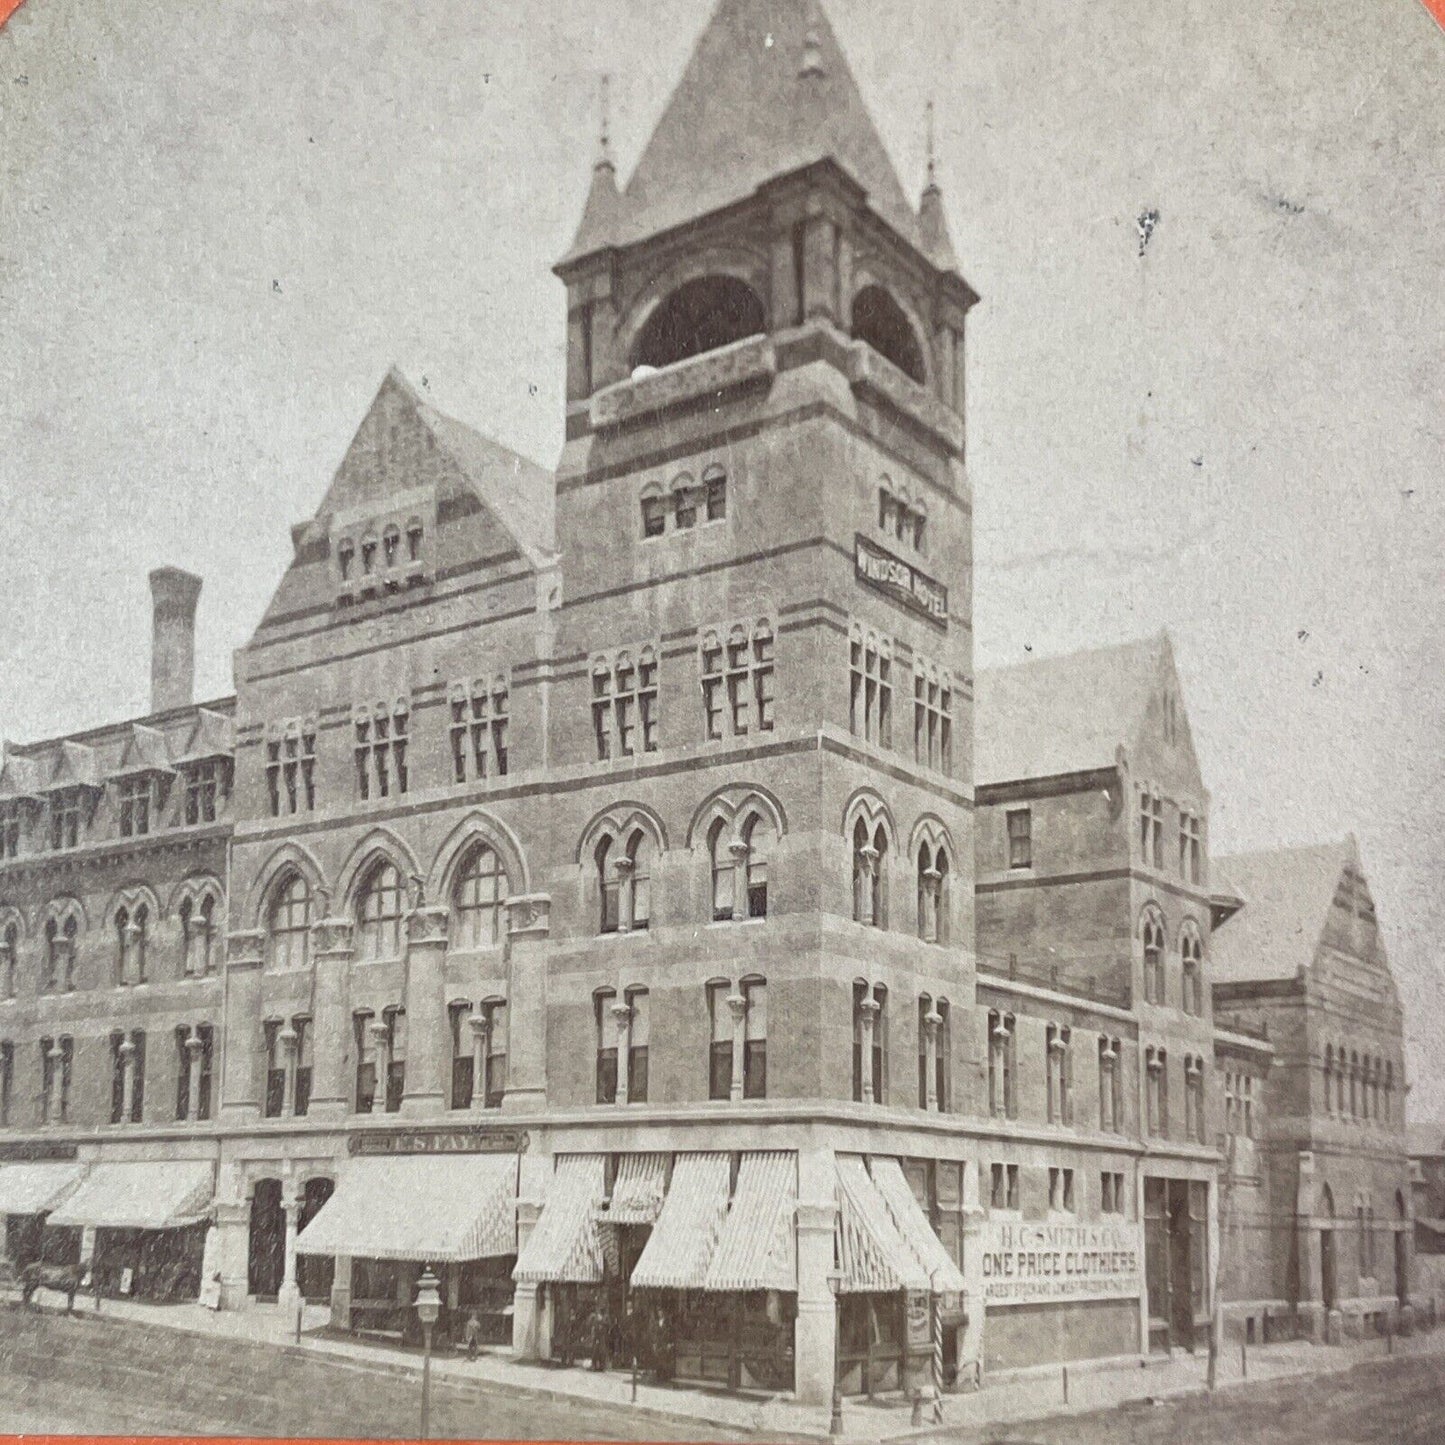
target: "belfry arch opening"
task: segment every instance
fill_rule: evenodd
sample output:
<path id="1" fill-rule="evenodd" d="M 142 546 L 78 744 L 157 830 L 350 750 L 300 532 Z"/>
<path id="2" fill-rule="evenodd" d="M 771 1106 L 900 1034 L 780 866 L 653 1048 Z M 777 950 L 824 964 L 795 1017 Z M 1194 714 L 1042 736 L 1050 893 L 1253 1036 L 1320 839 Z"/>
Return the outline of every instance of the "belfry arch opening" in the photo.
<path id="1" fill-rule="evenodd" d="M 727 275 L 707 275 L 684 283 L 662 301 L 645 324 L 634 348 L 631 365 L 661 368 L 765 332 L 767 326 L 763 305 L 756 293 L 744 282 Z"/>
<path id="2" fill-rule="evenodd" d="M 921 386 L 926 380 L 922 351 L 914 330 L 900 306 L 885 289 L 877 285 L 868 285 L 858 292 L 852 304 L 851 327 L 853 337 L 865 342 Z"/>

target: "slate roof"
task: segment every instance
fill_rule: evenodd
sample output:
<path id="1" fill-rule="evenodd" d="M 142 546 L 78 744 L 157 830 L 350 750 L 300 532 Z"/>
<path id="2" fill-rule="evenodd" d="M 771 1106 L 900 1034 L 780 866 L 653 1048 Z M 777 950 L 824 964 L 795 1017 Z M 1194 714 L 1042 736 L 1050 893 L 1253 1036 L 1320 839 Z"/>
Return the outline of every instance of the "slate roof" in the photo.
<path id="1" fill-rule="evenodd" d="M 1314 845 L 1211 858 L 1211 887 L 1223 887 L 1243 898 L 1243 907 L 1210 937 L 1211 974 L 1217 983 L 1295 978 L 1312 963 L 1340 877 L 1347 864 L 1359 864 L 1354 838 Z"/>
<path id="2" fill-rule="evenodd" d="M 906 196 L 833 31 L 816 0 L 721 0 L 705 29 L 610 219 L 613 244 L 627 244 L 744 199 L 768 180 L 828 157 L 837 162 L 867 193 L 870 206 L 909 242 L 922 249 L 918 217 Z M 596 247 L 604 228 L 594 224 L 592 201 L 567 259 L 573 259 Z M 820 73 L 804 64 L 812 39 Z"/>
<path id="3" fill-rule="evenodd" d="M 1132 745 L 1170 643 L 1163 632 L 1151 638 L 978 672 L 975 681 L 975 779 L 977 786 L 1046 777 L 1115 766 L 1120 745 Z"/>

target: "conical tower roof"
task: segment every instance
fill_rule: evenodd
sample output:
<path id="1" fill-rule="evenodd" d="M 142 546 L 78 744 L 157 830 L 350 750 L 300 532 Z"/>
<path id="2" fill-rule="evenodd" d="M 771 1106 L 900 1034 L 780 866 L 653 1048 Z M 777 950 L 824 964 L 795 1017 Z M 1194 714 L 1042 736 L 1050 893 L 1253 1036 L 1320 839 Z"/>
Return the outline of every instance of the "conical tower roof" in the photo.
<path id="1" fill-rule="evenodd" d="M 678 225 L 745 198 L 770 179 L 825 158 L 833 159 L 866 191 L 869 205 L 911 244 L 921 245 L 918 218 L 907 198 L 835 36 L 816 0 L 720 0 L 623 193 L 610 240 L 623 245 Z M 585 222 L 569 257 L 578 257 L 590 228 Z"/>

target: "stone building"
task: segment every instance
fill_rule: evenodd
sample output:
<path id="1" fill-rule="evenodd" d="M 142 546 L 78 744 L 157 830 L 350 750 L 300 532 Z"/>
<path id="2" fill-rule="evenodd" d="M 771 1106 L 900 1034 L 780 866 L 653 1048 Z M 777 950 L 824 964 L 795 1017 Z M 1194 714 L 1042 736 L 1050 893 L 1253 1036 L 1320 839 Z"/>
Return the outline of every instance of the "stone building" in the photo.
<path id="1" fill-rule="evenodd" d="M 642 1359 L 665 1378 L 828 1396 L 971 1383 L 982 1370 L 1198 1345 L 1219 1246 L 1226 1079 L 1252 1078 L 1250 1110 L 1268 1111 L 1271 1049 L 1249 1017 L 1216 1016 L 1207 806 L 1167 638 L 973 677 L 971 494 L 965 468 L 964 333 L 975 295 L 960 275 L 931 176 L 916 207 L 904 193 L 827 23 L 813 6 L 722 0 L 625 188 L 603 146 L 575 241 L 557 266 L 568 314 L 565 450 L 552 473 L 432 408 L 395 372 L 383 380 L 235 669 L 235 697 L 197 707 L 189 686 L 196 579 L 156 573 L 154 710 L 136 722 L 8 750 L 0 776 L 1 1198 L 13 1258 L 74 1262 L 97 1290 L 257 1309 L 327 1301 L 337 1324 L 409 1335 L 422 1268 L 441 1273 L 446 1333 L 470 1318 L 523 1357 Z"/>

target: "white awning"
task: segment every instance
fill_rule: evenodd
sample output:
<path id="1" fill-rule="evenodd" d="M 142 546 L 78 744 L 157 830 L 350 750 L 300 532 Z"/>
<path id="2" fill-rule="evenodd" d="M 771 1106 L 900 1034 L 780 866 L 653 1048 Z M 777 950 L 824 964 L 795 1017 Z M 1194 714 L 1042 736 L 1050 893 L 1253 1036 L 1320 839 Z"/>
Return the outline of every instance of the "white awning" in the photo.
<path id="1" fill-rule="evenodd" d="M 897 1229 L 929 1277 L 931 1288 L 936 1293 L 962 1293 L 966 1287 L 962 1274 L 937 1235 L 907 1181 L 897 1159 L 875 1157 L 871 1162 L 871 1178 L 878 1192 L 882 1196 Z"/>
<path id="2" fill-rule="evenodd" d="M 599 1155 L 559 1156 L 541 1213 L 528 1239 L 519 1252 L 512 1278 L 520 1282 L 597 1283 L 604 1278 L 603 1253 L 595 1214 L 604 1194 L 604 1158 Z"/>
<path id="3" fill-rule="evenodd" d="M 664 1202 L 667 1156 L 660 1154 L 629 1154 L 621 1157 L 608 1208 L 599 1217 L 612 1224 L 655 1224 Z"/>
<path id="4" fill-rule="evenodd" d="M 73 1162 L 20 1162 L 0 1165 L 0 1214 L 28 1215 L 53 1210 L 69 1195 L 82 1178 L 86 1166 Z"/>
<path id="5" fill-rule="evenodd" d="M 860 1155 L 837 1155 L 836 1160 L 839 1211 L 837 1229 L 839 1263 L 842 1271 L 841 1292 L 851 1293 L 930 1289 L 927 1274 L 895 1226 L 889 1209 L 870 1176 Z"/>
<path id="6" fill-rule="evenodd" d="M 742 1154 L 735 1191 L 702 1287 L 708 1290 L 743 1291 L 766 1289 L 793 1292 L 798 1288 L 794 1229 L 797 1185 L 796 1155 L 789 1152 L 751 1152 Z"/>
<path id="7" fill-rule="evenodd" d="M 297 1237 L 299 1253 L 444 1263 L 510 1255 L 516 1251 L 517 1156 L 509 1153 L 362 1157 L 349 1160 L 333 1194 Z"/>
<path id="8" fill-rule="evenodd" d="M 200 1222 L 210 1214 L 214 1187 L 214 1166 L 211 1161 L 102 1162 L 94 1164 L 74 1192 L 48 1218 L 54 1226 L 157 1230 L 181 1228 Z"/>
<path id="9" fill-rule="evenodd" d="M 694 1153 L 676 1155 L 671 1182 L 656 1224 L 630 1277 L 633 1288 L 701 1289 L 729 1206 L 730 1157 L 723 1153 Z"/>

